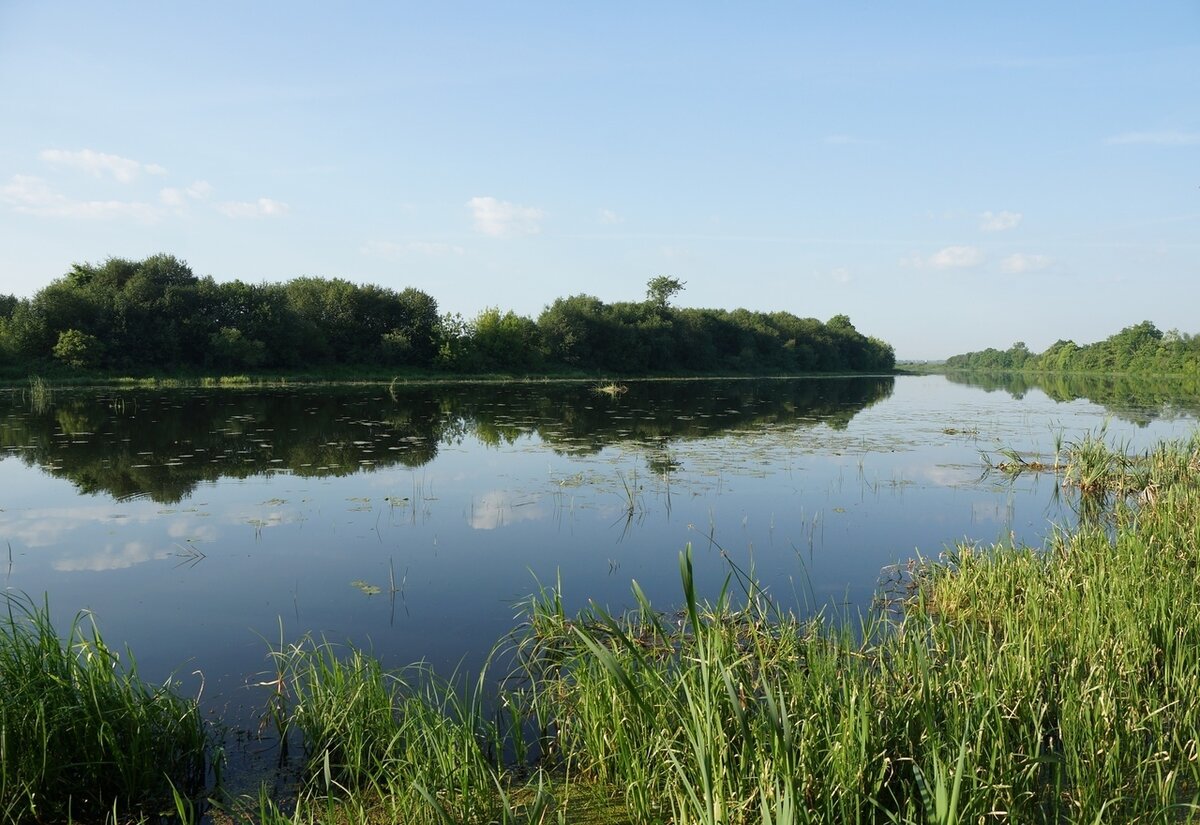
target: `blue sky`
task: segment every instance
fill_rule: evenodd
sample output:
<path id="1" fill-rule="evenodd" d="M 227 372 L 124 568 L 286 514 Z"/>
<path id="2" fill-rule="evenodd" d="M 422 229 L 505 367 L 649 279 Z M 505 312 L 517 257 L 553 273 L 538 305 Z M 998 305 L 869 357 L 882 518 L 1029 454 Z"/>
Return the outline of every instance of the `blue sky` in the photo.
<path id="1" fill-rule="evenodd" d="M 824 319 L 846 312 L 860 330 L 892 342 L 901 358 L 931 358 L 1023 340 L 1039 352 L 1060 337 L 1089 343 L 1146 318 L 1165 328 L 1200 333 L 1200 2 L 1151 3 L 358 3 L 45 3 L 0 1 L 0 291 L 29 296 L 78 262 L 169 252 L 218 280 L 271 281 L 312 274 L 428 291 L 444 310 L 471 316 L 489 305 L 534 315 L 556 297 L 585 292 L 609 301 L 642 299 L 647 279 L 664 273 L 688 282 L 679 305 L 777 310 Z"/>

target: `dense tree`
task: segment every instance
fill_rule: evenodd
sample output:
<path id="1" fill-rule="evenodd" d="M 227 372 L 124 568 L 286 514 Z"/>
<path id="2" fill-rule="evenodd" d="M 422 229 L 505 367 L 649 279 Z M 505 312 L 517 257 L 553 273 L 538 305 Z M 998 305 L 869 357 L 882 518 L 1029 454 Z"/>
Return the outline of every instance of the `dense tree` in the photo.
<path id="1" fill-rule="evenodd" d="M 576 369 L 614 374 L 747 372 L 757 374 L 844 370 L 890 370 L 895 362 L 890 345 L 859 333 L 845 314 L 824 322 L 783 312 L 674 308 L 669 303 L 685 283 L 664 275 L 648 281 L 646 300 L 608 303 L 587 294 L 558 298 L 535 319 L 490 307 L 469 322 L 458 316 L 439 316 L 435 299 L 412 287 L 401 291 L 334 278 L 301 277 L 284 283 L 215 282 L 211 277 L 198 278 L 184 262 L 165 254 L 137 261 L 113 257 L 101 264 L 78 264 L 27 301 L 0 295 L 0 360 L 19 363 L 57 363 L 76 369 L 162 370 L 179 368 L 237 370 L 328 365 L 411 367 L 480 372 Z"/>
<path id="2" fill-rule="evenodd" d="M 1081 346 L 1072 341 L 1059 340 L 1040 355 L 1032 354 L 1023 342 L 1018 342 L 1005 351 L 990 349 L 953 356 L 946 361 L 946 368 L 953 370 L 1014 370 L 1030 372 L 1082 372 L 1190 374 L 1200 373 L 1200 345 L 1195 337 L 1174 331 L 1164 334 L 1150 321 L 1142 321 L 1096 343 Z"/>
<path id="3" fill-rule="evenodd" d="M 532 319 L 518 315 L 510 311 L 502 313 L 498 308 L 487 308 L 475 320 L 473 330 L 473 345 L 477 356 L 479 369 L 488 370 L 506 369 L 515 370 L 526 370 L 535 368 L 542 363 L 541 335 L 536 323 Z"/>
<path id="4" fill-rule="evenodd" d="M 55 358 L 74 368 L 89 368 L 98 365 L 101 361 L 103 353 L 103 346 L 96 336 L 76 329 L 69 329 L 60 333 L 57 342 L 52 351 Z"/>

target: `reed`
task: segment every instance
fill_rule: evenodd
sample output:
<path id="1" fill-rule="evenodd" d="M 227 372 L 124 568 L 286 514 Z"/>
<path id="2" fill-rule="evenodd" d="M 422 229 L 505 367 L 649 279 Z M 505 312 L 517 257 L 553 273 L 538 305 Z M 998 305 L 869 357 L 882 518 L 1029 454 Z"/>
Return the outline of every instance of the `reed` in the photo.
<path id="1" fill-rule="evenodd" d="M 30 376 L 29 381 L 29 395 L 31 410 L 36 413 L 41 414 L 48 410 L 53 398 L 53 392 L 48 382 L 38 376 Z"/>
<path id="2" fill-rule="evenodd" d="M 366 653 L 310 642 L 277 652 L 293 703 L 286 715 L 308 754 L 308 785 L 294 818 L 262 821 L 548 822 L 739 823 L 1200 822 L 1200 506 L 1200 440 L 1165 444 L 1137 457 L 1092 439 L 1064 446 L 1059 464 L 1077 501 L 1103 499 L 1105 518 L 1058 530 L 1044 548 L 963 546 L 911 568 L 900 609 L 869 614 L 856 623 L 827 615 L 800 617 L 771 602 L 753 580 L 734 565 L 714 600 L 702 600 L 689 550 L 680 556 L 681 610 L 660 613 L 634 583 L 634 610 L 617 616 L 594 606 L 572 616 L 564 611 L 561 587 L 541 588 L 523 605 L 521 626 L 494 653 L 488 668 L 466 692 L 419 668 L 388 673 Z"/>
<path id="3" fill-rule="evenodd" d="M 593 388 L 593 392 L 597 394 L 609 396 L 611 398 L 616 398 L 628 392 L 628 386 L 619 383 L 615 381 L 606 381 L 597 385 Z"/>
<path id="4" fill-rule="evenodd" d="M 177 696 L 171 684 L 149 685 L 139 678 L 133 657 L 110 649 L 89 617 L 77 616 L 62 640 L 51 625 L 48 604 L 37 605 L 21 597 L 6 593 L 0 629 L 0 813 L 3 822 L 97 821 L 171 809 L 177 799 L 187 802 L 203 790 L 209 741 L 195 702 Z"/>
<path id="5" fill-rule="evenodd" d="M 468 692 L 435 676 L 427 667 L 413 666 L 397 671 L 384 671 L 378 660 L 362 651 L 308 639 L 272 652 L 291 704 L 287 713 L 287 729 L 301 738 L 305 754 L 305 800 L 340 800 L 396 822 L 492 822 L 514 803 L 506 798 L 508 784 L 500 758 L 504 746 L 498 725 L 484 713 L 481 680 Z"/>

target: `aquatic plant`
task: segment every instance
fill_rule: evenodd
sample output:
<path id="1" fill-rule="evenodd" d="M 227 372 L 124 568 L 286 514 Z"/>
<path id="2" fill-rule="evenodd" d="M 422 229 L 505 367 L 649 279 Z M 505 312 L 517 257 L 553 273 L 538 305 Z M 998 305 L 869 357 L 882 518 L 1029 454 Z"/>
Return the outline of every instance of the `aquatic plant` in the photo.
<path id="1" fill-rule="evenodd" d="M 947 823 L 990 820 L 1076 822 L 1180 822 L 1200 819 L 1200 582 L 1200 441 L 1193 439 L 1132 457 L 1088 443 L 1068 446 L 1063 462 L 1105 467 L 1107 490 L 1156 490 L 1156 494 L 1109 497 L 1105 524 L 1058 531 L 1046 548 L 964 546 L 911 567 L 901 609 L 852 620 L 797 616 L 769 601 L 753 579 L 734 565 L 716 600 L 701 601 L 689 551 L 680 557 L 683 609 L 661 614 L 634 583 L 635 611 L 617 616 L 594 606 L 570 617 L 558 588 L 542 588 L 524 604 L 522 625 L 493 655 L 490 668 L 504 663 L 502 679 L 481 675 L 470 692 L 454 690 L 422 669 L 387 673 L 369 655 L 309 642 L 286 653 L 289 690 L 296 698 L 292 719 L 309 752 L 308 818 L 330 803 L 350 822 L 389 816 L 420 822 L 575 820 L 582 806 L 606 799 L 603 820 L 642 823 L 858 822 Z"/>
<path id="2" fill-rule="evenodd" d="M 594 393 L 611 397 L 618 397 L 629 391 L 627 386 L 614 381 L 607 381 L 596 385 L 593 389 Z"/>
<path id="3" fill-rule="evenodd" d="M 49 384 L 43 379 L 37 375 L 29 377 L 29 397 L 31 410 L 38 414 L 44 413 L 49 409 L 53 394 Z"/>
<path id="4" fill-rule="evenodd" d="M 49 604 L 38 605 L 22 597 L 6 593 L 0 624 L 0 809 L 0 820 L 7 822 L 93 821 L 107 816 L 157 812 L 171 807 L 177 791 L 183 801 L 193 799 L 204 787 L 209 740 L 195 702 L 178 696 L 172 683 L 149 685 L 140 678 L 131 654 L 121 655 L 105 643 L 94 622 L 86 615 L 77 616 L 62 639 L 51 626 Z"/>

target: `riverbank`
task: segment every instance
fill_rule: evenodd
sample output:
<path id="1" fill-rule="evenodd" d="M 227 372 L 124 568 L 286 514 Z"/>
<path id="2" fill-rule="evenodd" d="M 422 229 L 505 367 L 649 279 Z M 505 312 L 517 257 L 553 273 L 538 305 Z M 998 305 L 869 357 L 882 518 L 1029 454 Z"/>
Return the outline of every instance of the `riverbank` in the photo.
<path id="1" fill-rule="evenodd" d="M 335 369 L 291 372 L 277 371 L 228 375 L 184 372 L 169 374 L 130 375 L 118 373 L 70 373 L 66 372 L 22 373 L 0 371 L 0 388 L 28 390 L 32 384 L 41 383 L 49 387 L 104 387 L 162 389 L 185 388 L 256 388 L 286 386 L 382 385 L 392 387 L 474 384 L 547 383 L 593 383 L 598 384 L 665 381 L 787 380 L 801 378 L 832 378 L 892 376 L 915 374 L 902 369 L 858 372 L 762 373 L 695 373 L 616 374 L 605 372 L 572 371 L 537 373 L 505 373 L 451 374 L 435 371 L 391 371 L 368 368 Z"/>
<path id="2" fill-rule="evenodd" d="M 1197 734 L 1200 724 L 1200 440 L 1163 445 L 1143 455 L 1127 456 L 1091 438 L 1066 446 L 1053 467 L 1081 517 L 1077 528 L 1058 530 L 1046 547 L 960 547 L 936 561 L 915 561 L 890 578 L 869 618 L 795 616 L 770 600 L 749 575 L 731 564 L 725 594 L 710 604 L 698 600 L 690 554 L 679 559 L 682 590 L 677 612 L 659 613 L 634 585 L 639 611 L 615 617 L 596 609 L 568 616 L 556 586 L 530 597 L 511 636 L 498 644 L 487 673 L 471 685 L 449 684 L 423 667 L 388 673 L 368 654 L 309 640 L 274 650 L 272 719 L 303 753 L 304 784 L 285 799 L 218 799 L 222 818 L 275 822 L 543 822 L 710 822 L 977 821 L 998 816 L 1013 821 L 1193 821 L 1200 785 Z M 0 800 L 17 821 L 36 818 L 7 795 Z"/>

